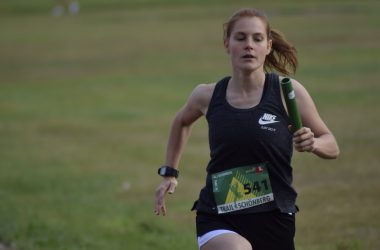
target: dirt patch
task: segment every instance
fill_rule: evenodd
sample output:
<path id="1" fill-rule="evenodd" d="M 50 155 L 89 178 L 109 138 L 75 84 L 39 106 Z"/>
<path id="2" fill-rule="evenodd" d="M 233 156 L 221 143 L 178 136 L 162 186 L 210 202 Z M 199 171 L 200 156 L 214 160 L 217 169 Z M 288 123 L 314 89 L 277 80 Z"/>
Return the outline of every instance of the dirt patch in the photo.
<path id="1" fill-rule="evenodd" d="M 0 242 L 0 250 L 16 250 L 16 249 L 12 247 L 7 244 Z"/>

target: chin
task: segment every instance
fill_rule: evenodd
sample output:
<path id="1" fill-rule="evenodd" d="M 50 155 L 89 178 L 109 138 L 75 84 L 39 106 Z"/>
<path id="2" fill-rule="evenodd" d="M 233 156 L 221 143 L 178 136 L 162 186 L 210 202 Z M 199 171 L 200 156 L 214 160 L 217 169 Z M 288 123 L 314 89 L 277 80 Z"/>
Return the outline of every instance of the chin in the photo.
<path id="1" fill-rule="evenodd" d="M 239 70 L 245 73 L 248 73 L 253 72 L 260 68 L 261 67 L 256 67 L 249 65 L 243 65 L 245 66 L 237 67 L 238 69 Z"/>

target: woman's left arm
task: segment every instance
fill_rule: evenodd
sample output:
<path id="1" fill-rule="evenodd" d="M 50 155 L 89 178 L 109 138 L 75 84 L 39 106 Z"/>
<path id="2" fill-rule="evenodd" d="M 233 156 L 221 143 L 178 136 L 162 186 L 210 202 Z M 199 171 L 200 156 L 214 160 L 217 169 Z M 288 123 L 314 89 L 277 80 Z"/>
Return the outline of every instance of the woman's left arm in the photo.
<path id="1" fill-rule="evenodd" d="M 311 152 L 324 159 L 333 159 L 337 158 L 340 152 L 335 137 L 321 118 L 313 101 L 307 90 L 298 82 L 296 80 L 292 80 L 293 85 L 297 98 L 297 104 L 304 127 L 295 132 L 293 136 L 293 140 L 295 149 L 300 152 Z"/>

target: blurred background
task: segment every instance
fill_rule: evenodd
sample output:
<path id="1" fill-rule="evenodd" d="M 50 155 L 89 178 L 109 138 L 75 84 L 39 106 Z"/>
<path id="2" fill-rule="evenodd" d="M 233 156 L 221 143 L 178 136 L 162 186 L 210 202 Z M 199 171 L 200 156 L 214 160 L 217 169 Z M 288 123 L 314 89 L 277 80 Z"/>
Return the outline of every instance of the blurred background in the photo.
<path id="1" fill-rule="evenodd" d="M 308 89 L 318 107 L 320 114 L 336 136 L 341 149 L 339 160 L 324 161 L 310 154 L 294 153 L 294 187 L 299 191 L 296 242 L 298 250 L 375 250 L 380 248 L 380 174 L 379 169 L 380 123 L 379 96 L 380 62 L 379 1 L 340 1 L 314 0 L 298 1 L 156 0 L 78 0 L 57 8 L 58 2 L 43 0 L 1 0 L 0 8 L 0 250 L 92 249 L 163 249 L 197 249 L 194 222 L 195 215 L 190 209 L 204 183 L 206 165 L 209 158 L 207 125 L 204 119 L 197 122 L 181 161 L 181 175 L 176 193 L 167 199 L 168 215 L 164 217 L 153 216 L 153 193 L 160 181 L 156 170 L 164 161 L 164 154 L 171 119 L 197 84 L 214 82 L 231 73 L 229 62 L 222 45 L 222 25 L 233 12 L 243 7 L 254 7 L 265 11 L 269 15 L 272 27 L 281 30 L 298 50 L 300 68 L 294 77 Z"/>

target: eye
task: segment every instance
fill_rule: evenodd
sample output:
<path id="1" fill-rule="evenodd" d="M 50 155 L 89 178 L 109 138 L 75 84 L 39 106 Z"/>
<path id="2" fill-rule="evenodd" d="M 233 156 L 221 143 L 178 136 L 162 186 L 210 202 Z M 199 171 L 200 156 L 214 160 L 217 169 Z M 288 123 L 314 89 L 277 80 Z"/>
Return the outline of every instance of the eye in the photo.
<path id="1" fill-rule="evenodd" d="M 247 38 L 246 37 L 245 35 L 240 33 L 241 34 L 236 34 L 234 38 L 235 38 L 235 40 L 239 41 L 243 41 Z"/>
<path id="2" fill-rule="evenodd" d="M 262 42 L 264 39 L 265 38 L 261 35 L 255 35 L 253 39 L 254 39 L 255 42 Z"/>

